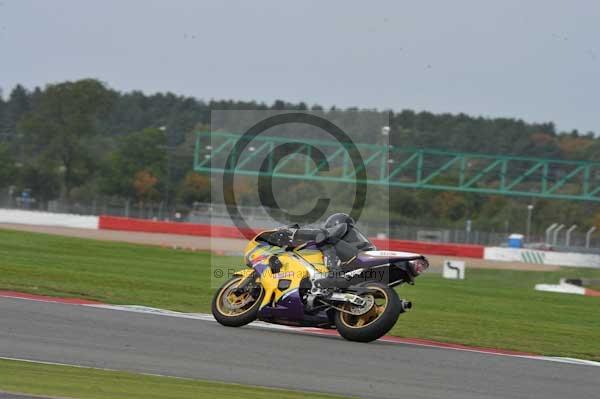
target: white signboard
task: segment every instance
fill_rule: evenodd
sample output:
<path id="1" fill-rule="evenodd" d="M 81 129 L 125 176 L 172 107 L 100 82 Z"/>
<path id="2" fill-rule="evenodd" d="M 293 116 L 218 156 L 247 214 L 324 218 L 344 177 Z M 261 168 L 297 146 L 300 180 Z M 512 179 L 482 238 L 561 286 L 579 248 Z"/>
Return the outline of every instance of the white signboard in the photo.
<path id="1" fill-rule="evenodd" d="M 443 267 L 443 277 L 449 279 L 465 279 L 465 262 L 456 260 L 444 260 Z"/>

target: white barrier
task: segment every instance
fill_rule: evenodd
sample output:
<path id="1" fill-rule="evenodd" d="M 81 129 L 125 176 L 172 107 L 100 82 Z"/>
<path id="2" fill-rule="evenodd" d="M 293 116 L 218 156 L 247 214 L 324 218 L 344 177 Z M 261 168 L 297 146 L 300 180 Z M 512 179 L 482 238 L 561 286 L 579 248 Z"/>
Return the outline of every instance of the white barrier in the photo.
<path id="1" fill-rule="evenodd" d="M 560 279 L 559 285 L 547 284 L 535 284 L 535 290 L 540 291 L 552 292 L 561 293 L 582 295 L 586 295 L 586 289 L 582 287 L 572 284 L 566 282 L 565 279 Z"/>
<path id="2" fill-rule="evenodd" d="M 93 229 L 98 229 L 98 222 L 99 218 L 96 216 L 89 216 L 32 211 L 5 209 L 0 209 L 0 223 L 21 224 L 30 225 L 53 226 Z"/>
<path id="3" fill-rule="evenodd" d="M 576 253 L 559 252 L 512 248 L 496 247 L 486 247 L 484 250 L 484 259 L 489 260 L 507 261 L 551 265 L 596 268 L 600 268 L 600 255 Z"/>

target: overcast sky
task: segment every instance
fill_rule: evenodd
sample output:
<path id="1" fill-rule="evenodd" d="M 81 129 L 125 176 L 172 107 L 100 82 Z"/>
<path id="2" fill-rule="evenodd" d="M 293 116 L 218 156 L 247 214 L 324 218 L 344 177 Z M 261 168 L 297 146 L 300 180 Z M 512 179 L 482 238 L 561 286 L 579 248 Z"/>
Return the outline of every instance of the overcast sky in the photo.
<path id="1" fill-rule="evenodd" d="M 399 110 L 405 108 L 476 115 L 516 117 L 531 121 L 554 121 L 560 130 L 600 131 L 600 1 L 558 1 L 554 0 L 442 1 L 253 1 L 63 0 L 0 0 L 0 85 L 6 94 L 18 82 L 30 87 L 86 77 L 99 78 L 117 90 L 169 91 L 204 99 L 238 99 L 270 102 L 278 98 L 288 101 Z"/>

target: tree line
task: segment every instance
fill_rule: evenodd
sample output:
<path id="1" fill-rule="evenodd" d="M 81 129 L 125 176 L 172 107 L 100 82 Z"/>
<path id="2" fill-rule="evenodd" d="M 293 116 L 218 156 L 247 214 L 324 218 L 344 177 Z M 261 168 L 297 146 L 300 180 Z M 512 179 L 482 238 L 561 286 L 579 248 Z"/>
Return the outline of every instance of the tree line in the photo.
<path id="1" fill-rule="evenodd" d="M 146 94 L 140 91 L 120 92 L 97 80 L 86 79 L 59 83 L 30 89 L 18 84 L 0 99 L 0 188 L 5 195 L 17 196 L 26 191 L 41 204 L 60 198 L 66 203 L 85 202 L 99 197 L 127 199 L 133 202 L 165 202 L 185 208 L 197 201 L 204 202 L 210 200 L 209 179 L 192 171 L 194 143 L 194 131 L 208 129 L 211 110 L 318 110 L 344 118 L 353 118 L 376 110 L 324 108 L 320 106 L 276 100 L 271 104 L 252 101 L 216 100 L 209 101 L 168 93 Z M 393 145 L 435 148 L 460 151 L 575 160 L 600 160 L 600 140 L 591 132 L 559 132 L 553 123 L 528 123 L 519 119 L 474 117 L 463 114 L 440 114 L 404 110 L 390 113 L 390 140 Z M 541 231 L 547 221 L 576 223 L 582 226 L 600 225 L 600 207 L 593 203 L 490 196 L 465 193 L 390 189 L 391 212 L 398 223 L 461 226 L 469 219 L 477 227 L 494 230 L 522 230 L 528 203 L 535 202 L 534 228 Z M 360 140 L 366 143 L 375 143 L 378 135 L 365 131 Z M 292 182 L 290 192 L 298 192 L 303 182 Z"/>

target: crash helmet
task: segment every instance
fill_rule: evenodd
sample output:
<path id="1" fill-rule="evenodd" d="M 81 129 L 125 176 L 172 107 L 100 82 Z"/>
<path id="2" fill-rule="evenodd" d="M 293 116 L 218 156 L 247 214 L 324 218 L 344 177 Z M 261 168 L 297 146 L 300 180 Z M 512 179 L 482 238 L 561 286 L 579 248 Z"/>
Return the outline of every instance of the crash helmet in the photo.
<path id="1" fill-rule="evenodd" d="M 325 224 L 325 228 L 330 228 L 340 224 L 345 223 L 350 227 L 354 226 L 355 222 L 353 218 L 347 214 L 343 213 L 336 213 L 331 215 L 326 219 Z"/>

